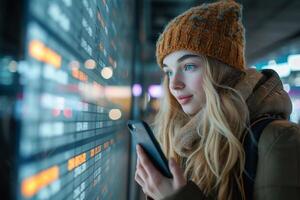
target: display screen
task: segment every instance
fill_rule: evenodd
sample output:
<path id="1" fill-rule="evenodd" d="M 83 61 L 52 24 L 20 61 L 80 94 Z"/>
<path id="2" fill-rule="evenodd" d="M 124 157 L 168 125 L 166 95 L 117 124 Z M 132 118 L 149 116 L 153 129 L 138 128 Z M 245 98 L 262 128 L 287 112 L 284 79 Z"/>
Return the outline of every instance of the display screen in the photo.
<path id="1" fill-rule="evenodd" d="M 23 1 L 25 11 L 22 17 L 23 42 L 24 52 L 21 59 L 15 60 L 6 55 L 1 55 L 2 74 L 7 73 L 14 78 L 18 73 L 17 82 L 2 82 L 0 93 L 2 105 L 1 120 L 5 118 L 5 107 L 10 107 L 13 118 L 11 126 L 18 126 L 14 129 L 5 129 L 10 135 L 14 135 L 13 140 L 14 149 L 12 162 L 14 165 L 9 178 L 13 183 L 12 191 L 14 199 L 74 199 L 78 200 L 89 199 L 126 199 L 128 189 L 129 151 L 129 134 L 126 128 L 126 122 L 129 116 L 131 97 L 131 79 L 130 75 L 132 63 L 132 44 L 133 0 L 53 0 L 49 1 L 37 0 Z M 6 88 L 21 88 L 8 96 Z M 12 101 L 16 103 L 7 105 Z"/>

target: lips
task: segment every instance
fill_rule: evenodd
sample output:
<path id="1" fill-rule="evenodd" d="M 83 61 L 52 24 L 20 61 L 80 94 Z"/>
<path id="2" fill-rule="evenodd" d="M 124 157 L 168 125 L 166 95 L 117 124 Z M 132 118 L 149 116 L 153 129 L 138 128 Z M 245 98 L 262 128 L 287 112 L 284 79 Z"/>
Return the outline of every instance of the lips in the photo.
<path id="1" fill-rule="evenodd" d="M 183 104 L 187 104 L 192 98 L 193 95 L 183 95 L 185 96 L 181 96 L 177 97 L 179 103 L 183 105 Z"/>

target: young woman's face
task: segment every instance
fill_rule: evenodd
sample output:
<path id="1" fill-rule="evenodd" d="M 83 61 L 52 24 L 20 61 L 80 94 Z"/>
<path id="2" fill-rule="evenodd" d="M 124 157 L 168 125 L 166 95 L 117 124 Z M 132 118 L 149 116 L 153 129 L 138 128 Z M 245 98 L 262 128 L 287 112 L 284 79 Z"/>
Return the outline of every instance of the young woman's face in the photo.
<path id="1" fill-rule="evenodd" d="M 201 108 L 204 102 L 203 82 L 202 75 L 203 77 L 204 65 L 203 58 L 196 54 L 189 51 L 176 51 L 164 57 L 163 64 L 163 69 L 169 79 L 169 89 L 171 93 L 175 98 L 181 106 L 183 110 L 186 114 L 192 115 L 198 112 Z"/>

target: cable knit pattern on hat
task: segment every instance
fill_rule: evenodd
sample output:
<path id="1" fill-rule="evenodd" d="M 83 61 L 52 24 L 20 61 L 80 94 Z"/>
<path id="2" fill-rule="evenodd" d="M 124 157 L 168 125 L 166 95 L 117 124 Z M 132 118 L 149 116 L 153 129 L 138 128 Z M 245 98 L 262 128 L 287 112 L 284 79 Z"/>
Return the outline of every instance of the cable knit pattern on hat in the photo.
<path id="1" fill-rule="evenodd" d="M 160 35 L 156 45 L 156 54 L 157 62 L 162 68 L 162 64 L 164 57 L 173 52 L 179 50 L 187 50 L 217 59 L 222 62 L 238 69 L 245 69 L 245 59 L 244 55 L 245 37 L 244 28 L 241 21 L 241 5 L 232 0 L 223 0 L 215 3 L 204 4 L 192 8 L 173 19 L 166 27 L 162 34 Z"/>

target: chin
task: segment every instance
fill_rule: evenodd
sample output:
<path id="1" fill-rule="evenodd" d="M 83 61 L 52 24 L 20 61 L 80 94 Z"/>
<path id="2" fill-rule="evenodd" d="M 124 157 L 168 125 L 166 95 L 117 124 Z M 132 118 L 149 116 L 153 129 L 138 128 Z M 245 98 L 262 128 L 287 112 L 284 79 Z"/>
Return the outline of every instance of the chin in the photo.
<path id="1" fill-rule="evenodd" d="M 189 109 L 191 108 L 187 109 L 189 108 L 184 109 L 183 107 L 183 111 L 188 115 L 194 115 L 198 112 L 197 111 L 196 109 Z"/>
<path id="2" fill-rule="evenodd" d="M 182 107 L 183 111 L 188 115 L 192 116 L 196 114 L 200 111 L 201 108 L 189 107 Z"/>

